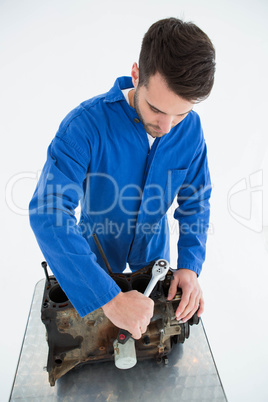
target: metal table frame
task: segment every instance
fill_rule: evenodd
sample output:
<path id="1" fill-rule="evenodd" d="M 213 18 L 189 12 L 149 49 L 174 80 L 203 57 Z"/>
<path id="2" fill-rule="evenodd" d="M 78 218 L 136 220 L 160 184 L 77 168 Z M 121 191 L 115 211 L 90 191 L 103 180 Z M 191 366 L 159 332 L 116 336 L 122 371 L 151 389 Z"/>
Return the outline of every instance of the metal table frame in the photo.
<path id="1" fill-rule="evenodd" d="M 183 344 L 176 344 L 168 357 L 168 365 L 159 365 L 153 360 L 139 361 L 134 368 L 127 370 L 120 370 L 116 368 L 113 362 L 90 364 L 80 367 L 71 371 L 57 381 L 55 387 L 50 387 L 48 380 L 48 374 L 45 369 L 48 352 L 45 327 L 41 321 L 40 312 L 45 280 L 43 279 L 36 284 L 20 355 L 9 401 L 36 401 L 41 402 L 68 401 L 94 401 L 103 402 L 136 401 L 151 402 L 159 401 L 163 402 L 180 401 L 227 401 L 209 344 L 201 321 L 199 325 L 191 327 L 190 338 Z"/>

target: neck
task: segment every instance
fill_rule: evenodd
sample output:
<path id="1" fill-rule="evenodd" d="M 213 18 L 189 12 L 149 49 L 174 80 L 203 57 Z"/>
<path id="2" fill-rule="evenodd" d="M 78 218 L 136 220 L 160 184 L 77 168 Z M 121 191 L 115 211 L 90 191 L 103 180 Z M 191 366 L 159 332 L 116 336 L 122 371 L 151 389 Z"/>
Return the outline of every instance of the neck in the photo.
<path id="1" fill-rule="evenodd" d="M 129 103 L 132 108 L 134 108 L 134 99 L 135 89 L 133 89 L 129 91 L 128 95 L 129 99 Z"/>

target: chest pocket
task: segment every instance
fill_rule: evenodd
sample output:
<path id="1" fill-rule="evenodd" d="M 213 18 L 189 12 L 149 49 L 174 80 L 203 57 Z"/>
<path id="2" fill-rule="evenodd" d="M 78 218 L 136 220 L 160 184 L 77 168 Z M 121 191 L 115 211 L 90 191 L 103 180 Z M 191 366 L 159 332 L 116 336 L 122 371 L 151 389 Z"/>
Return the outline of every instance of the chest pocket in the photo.
<path id="1" fill-rule="evenodd" d="M 185 180 L 188 170 L 189 169 L 169 169 L 167 175 L 167 179 L 164 196 L 164 200 L 168 207 L 171 205 L 174 199 L 178 193 Z"/>

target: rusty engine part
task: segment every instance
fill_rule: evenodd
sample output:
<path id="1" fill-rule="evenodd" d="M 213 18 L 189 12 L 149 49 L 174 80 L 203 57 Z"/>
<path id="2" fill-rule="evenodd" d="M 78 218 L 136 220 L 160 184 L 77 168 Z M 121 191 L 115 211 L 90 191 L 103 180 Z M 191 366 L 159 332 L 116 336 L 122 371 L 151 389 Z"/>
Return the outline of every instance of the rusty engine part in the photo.
<path id="1" fill-rule="evenodd" d="M 55 381 L 75 367 L 89 363 L 114 360 L 114 353 L 113 342 L 117 337 L 119 329 L 105 316 L 102 309 L 100 308 L 81 318 L 72 305 L 58 283 L 55 277 L 47 275 L 44 291 L 41 312 L 41 319 L 46 327 L 49 350 L 48 354 L 47 369 L 51 386 L 55 386 Z M 164 281 L 158 282 L 150 296 L 155 301 L 154 314 L 146 331 L 139 340 L 135 340 L 136 352 L 138 361 L 144 359 L 155 358 L 157 362 L 161 362 L 171 350 L 173 344 L 178 342 L 182 343 L 189 337 L 190 325 L 198 324 L 199 320 L 196 314 L 187 323 L 180 323 L 175 318 L 175 312 L 181 299 L 181 290 L 178 289 L 175 298 L 170 301 L 166 300 L 171 279 L 173 274 L 169 271 Z M 144 292 L 151 278 L 151 272 L 154 262 L 132 274 L 115 274 L 111 275 L 123 292 L 134 290 Z"/>

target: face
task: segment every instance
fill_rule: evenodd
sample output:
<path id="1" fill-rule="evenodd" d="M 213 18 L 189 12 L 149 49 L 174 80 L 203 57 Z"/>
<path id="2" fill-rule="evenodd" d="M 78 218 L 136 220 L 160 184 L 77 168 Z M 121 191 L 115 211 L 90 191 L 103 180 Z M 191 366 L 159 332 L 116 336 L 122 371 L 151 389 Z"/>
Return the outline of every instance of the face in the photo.
<path id="1" fill-rule="evenodd" d="M 144 126 L 145 130 L 153 137 L 160 137 L 168 133 L 175 126 L 182 121 L 193 108 L 194 102 L 190 102 L 180 97 L 170 90 L 161 75 L 158 73 L 150 77 L 149 82 L 147 87 L 138 85 L 138 67 L 133 71 L 135 63 L 132 70 L 132 78 L 135 89 L 130 100 Z M 135 75 L 135 71 L 137 72 L 137 76 Z"/>

